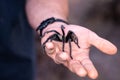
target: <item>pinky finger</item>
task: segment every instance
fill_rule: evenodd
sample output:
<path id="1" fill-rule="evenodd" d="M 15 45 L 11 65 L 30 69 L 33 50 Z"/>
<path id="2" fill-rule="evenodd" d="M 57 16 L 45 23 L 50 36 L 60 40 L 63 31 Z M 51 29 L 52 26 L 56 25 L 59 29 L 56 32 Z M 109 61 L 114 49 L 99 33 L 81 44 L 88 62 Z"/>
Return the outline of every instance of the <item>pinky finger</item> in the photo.
<path id="1" fill-rule="evenodd" d="M 83 60 L 82 59 L 81 63 L 87 71 L 88 72 L 88 76 L 93 79 L 96 79 L 98 77 L 98 73 L 92 62 L 89 58 L 87 58 Z"/>

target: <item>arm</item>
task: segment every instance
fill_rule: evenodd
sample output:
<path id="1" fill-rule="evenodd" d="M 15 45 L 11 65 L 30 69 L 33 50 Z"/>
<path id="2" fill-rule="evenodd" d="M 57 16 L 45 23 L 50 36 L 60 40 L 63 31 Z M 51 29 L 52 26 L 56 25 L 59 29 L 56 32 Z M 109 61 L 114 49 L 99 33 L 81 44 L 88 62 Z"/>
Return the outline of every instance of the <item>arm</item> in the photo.
<path id="1" fill-rule="evenodd" d="M 97 78 L 98 74 L 97 71 L 94 66 L 92 62 L 89 57 L 89 52 L 91 45 L 95 46 L 96 47 L 103 52 L 109 54 L 115 54 L 117 50 L 117 49 L 113 44 L 106 40 L 98 36 L 98 35 L 91 31 L 83 27 L 75 25 L 67 25 L 63 23 L 56 22 L 48 26 L 47 29 L 44 30 L 44 32 L 50 30 L 55 30 L 59 32 L 60 32 L 60 28 L 58 26 L 64 25 L 65 27 L 65 33 L 68 34 L 66 33 L 70 30 L 74 32 L 77 35 L 80 48 L 76 47 L 76 45 L 72 44 L 72 53 L 73 59 L 70 58 L 69 53 L 69 46 L 65 46 L 65 52 L 63 52 L 61 51 L 61 47 L 62 43 L 55 42 L 50 42 L 46 43 L 46 48 L 45 48 L 47 55 L 51 57 L 55 62 L 61 63 L 67 67 L 70 70 L 75 73 L 79 76 L 83 77 L 87 75 L 91 78 L 93 79 Z M 34 29 L 36 29 L 39 24 L 44 20 L 48 18 L 53 17 L 65 20 L 67 20 L 68 12 L 68 1 L 66 0 L 27 0 L 26 9 L 27 14 L 29 22 L 33 28 Z M 42 43 L 43 42 L 49 37 L 49 34 L 42 39 Z M 68 45 L 67 42 L 66 45 Z"/>
<path id="2" fill-rule="evenodd" d="M 51 17 L 59 18 L 65 20 L 67 20 L 68 12 L 68 0 L 27 0 L 26 9 L 27 14 L 28 18 L 28 19 L 30 23 L 34 30 L 35 29 L 36 29 L 39 24 L 44 20 Z"/>

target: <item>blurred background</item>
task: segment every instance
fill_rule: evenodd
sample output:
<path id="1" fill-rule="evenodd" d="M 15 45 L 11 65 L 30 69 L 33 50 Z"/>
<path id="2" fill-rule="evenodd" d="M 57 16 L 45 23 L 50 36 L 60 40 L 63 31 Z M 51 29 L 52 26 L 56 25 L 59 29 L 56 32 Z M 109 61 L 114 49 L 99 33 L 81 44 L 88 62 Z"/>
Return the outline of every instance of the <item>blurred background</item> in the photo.
<path id="1" fill-rule="evenodd" d="M 95 32 L 100 36 L 110 41 L 116 45 L 118 49 L 118 51 L 116 55 L 112 56 L 104 54 L 94 47 L 92 47 L 90 53 L 90 57 L 93 62 L 99 73 L 99 77 L 95 80 L 120 80 L 120 0 L 69 0 L 70 6 L 69 4 L 70 9 L 70 13 L 69 22 L 75 24 L 83 26 Z M 38 39 L 36 39 L 37 55 L 37 80 L 92 80 L 87 77 L 83 78 L 79 77 L 76 75 L 72 73 L 64 67 L 65 66 L 55 64 L 52 59 L 50 59 L 47 55 L 42 53 Z"/>

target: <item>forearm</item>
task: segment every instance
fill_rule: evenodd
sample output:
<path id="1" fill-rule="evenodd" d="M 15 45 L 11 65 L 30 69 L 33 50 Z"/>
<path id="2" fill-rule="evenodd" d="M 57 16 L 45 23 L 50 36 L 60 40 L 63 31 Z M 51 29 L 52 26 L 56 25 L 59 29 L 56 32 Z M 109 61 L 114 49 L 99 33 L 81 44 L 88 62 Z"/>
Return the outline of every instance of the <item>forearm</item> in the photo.
<path id="1" fill-rule="evenodd" d="M 26 11 L 28 19 L 30 24 L 33 28 L 34 29 L 36 29 L 39 24 L 44 20 L 51 17 L 60 18 L 60 19 L 67 20 L 68 12 L 68 0 L 27 0 L 26 7 Z"/>

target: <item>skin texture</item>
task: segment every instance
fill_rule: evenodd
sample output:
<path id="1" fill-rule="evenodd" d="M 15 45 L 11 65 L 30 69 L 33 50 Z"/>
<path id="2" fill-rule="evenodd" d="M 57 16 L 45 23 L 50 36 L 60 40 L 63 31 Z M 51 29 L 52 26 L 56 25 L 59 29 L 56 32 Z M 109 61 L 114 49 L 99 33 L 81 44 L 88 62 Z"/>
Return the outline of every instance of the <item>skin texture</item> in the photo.
<path id="1" fill-rule="evenodd" d="M 72 45 L 72 55 L 73 59 L 71 59 L 69 55 L 70 55 L 69 52 L 69 45 L 67 42 L 65 45 L 65 52 L 62 52 L 62 43 L 53 41 L 54 42 L 50 42 L 46 43 L 46 49 L 45 47 L 47 55 L 51 57 L 56 63 L 61 64 L 61 63 L 66 66 L 69 70 L 77 74 L 78 76 L 83 77 L 87 75 L 91 78 L 94 79 L 96 79 L 98 75 L 98 73 L 89 57 L 89 53 L 91 45 L 92 46 L 94 46 L 104 53 L 111 55 L 115 54 L 117 51 L 117 49 L 113 44 L 106 40 L 98 36 L 98 35 L 91 31 L 83 27 L 75 25 L 66 25 L 64 26 L 68 28 L 65 29 L 66 34 L 69 30 L 72 30 L 77 35 L 79 39 L 78 39 L 80 47 L 79 49 L 73 42 Z M 55 30 L 60 31 L 61 34 L 60 27 L 55 28 L 58 23 L 57 23 L 50 25 L 53 27 L 51 28 L 46 28 L 46 31 L 54 29 Z M 43 43 L 51 34 L 49 34 L 47 35 L 42 40 Z M 55 27 L 54 26 L 55 24 Z M 74 28 L 75 27 L 77 28 Z"/>
<path id="2" fill-rule="evenodd" d="M 81 77 L 87 76 L 88 75 L 91 79 L 95 79 L 98 77 L 98 73 L 89 57 L 89 53 L 91 45 L 92 46 L 94 46 L 104 53 L 111 55 L 115 54 L 117 52 L 117 48 L 110 42 L 100 37 L 95 33 L 90 30 L 87 29 L 81 26 L 70 24 L 72 25 L 67 25 L 61 22 L 56 22 L 52 24 L 51 24 L 44 29 L 43 32 L 43 33 L 50 30 L 55 30 L 62 34 L 61 29 L 61 25 L 64 25 L 65 29 L 65 34 L 67 34 L 69 30 L 70 30 L 75 33 L 78 38 L 78 43 L 79 41 L 80 48 L 78 48 L 73 42 L 72 45 L 72 53 L 73 59 L 70 58 L 69 53 L 69 44 L 67 43 L 65 43 L 65 52 L 62 52 L 62 44 L 63 43 L 54 41 L 50 42 L 47 42 L 45 46 L 45 50 L 47 55 L 53 59 L 57 64 L 62 64 L 68 68 L 71 71 Z M 36 29 L 39 24 L 44 20 L 51 17 L 59 18 L 65 20 L 67 20 L 68 14 L 68 1 L 66 0 L 28 0 L 26 4 L 26 13 L 28 17 L 29 22 L 34 30 L 35 29 Z M 53 34 L 54 33 L 50 33 L 46 35 L 43 37 L 41 43 L 43 43 L 49 36 Z"/>

